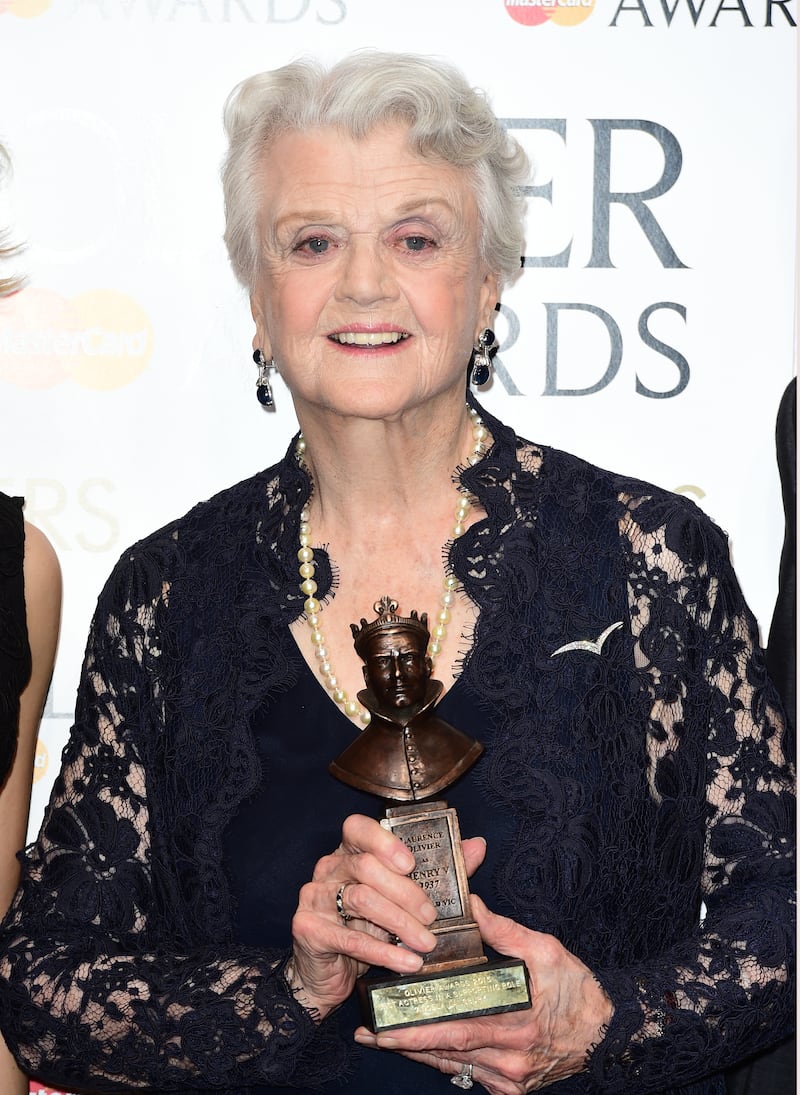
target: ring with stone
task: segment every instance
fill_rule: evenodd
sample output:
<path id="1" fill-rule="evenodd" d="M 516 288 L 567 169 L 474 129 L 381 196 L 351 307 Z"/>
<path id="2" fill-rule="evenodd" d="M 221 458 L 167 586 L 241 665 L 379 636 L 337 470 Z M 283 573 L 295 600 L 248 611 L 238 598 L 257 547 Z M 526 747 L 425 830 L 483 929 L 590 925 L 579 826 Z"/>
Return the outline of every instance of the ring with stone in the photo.
<path id="1" fill-rule="evenodd" d="M 351 883 L 347 882 L 341 884 L 336 895 L 336 906 L 338 914 L 344 924 L 347 924 L 354 917 L 345 911 L 343 901 L 343 895 L 346 887 Z"/>
<path id="2" fill-rule="evenodd" d="M 470 1063 L 463 1063 L 460 1072 L 451 1077 L 451 1083 L 456 1086 L 464 1090 L 470 1090 L 473 1086 L 473 1065 Z"/>

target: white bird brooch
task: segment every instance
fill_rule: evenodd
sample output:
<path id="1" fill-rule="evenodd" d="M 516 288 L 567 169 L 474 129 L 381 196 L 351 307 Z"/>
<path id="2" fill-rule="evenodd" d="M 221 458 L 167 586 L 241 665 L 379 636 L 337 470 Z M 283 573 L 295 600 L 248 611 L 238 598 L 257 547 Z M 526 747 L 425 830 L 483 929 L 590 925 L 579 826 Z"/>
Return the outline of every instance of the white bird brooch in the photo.
<path id="1" fill-rule="evenodd" d="M 578 650 L 586 651 L 599 656 L 602 652 L 603 646 L 608 638 L 614 631 L 623 626 L 623 621 L 620 620 L 610 625 L 600 634 L 596 640 L 587 639 L 570 642 L 556 649 L 550 656 L 552 658 L 559 654 L 565 653 L 569 651 Z"/>

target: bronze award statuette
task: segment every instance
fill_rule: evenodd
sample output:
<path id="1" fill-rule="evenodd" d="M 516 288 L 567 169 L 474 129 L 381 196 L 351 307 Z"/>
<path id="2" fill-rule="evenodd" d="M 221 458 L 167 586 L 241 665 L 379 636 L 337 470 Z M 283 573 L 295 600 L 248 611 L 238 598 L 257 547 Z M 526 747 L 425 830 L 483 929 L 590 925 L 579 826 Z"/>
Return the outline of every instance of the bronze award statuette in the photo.
<path id="1" fill-rule="evenodd" d="M 433 710 L 443 684 L 430 678 L 432 664 L 426 653 L 429 637 L 426 614 L 399 617 L 397 602 L 386 596 L 375 604 L 376 620 L 351 626 L 355 648 L 364 662 L 366 689 L 358 693 L 359 702 L 372 714 L 370 724 L 330 766 L 331 773 L 344 782 L 394 803 L 380 823 L 400 838 L 415 856 L 416 866 L 411 875 L 427 893 L 439 913 L 431 929 L 438 941 L 418 974 L 399 976 L 392 973 L 358 980 L 364 1023 L 374 1032 L 437 1021 L 525 1009 L 531 1006 L 527 969 L 522 959 L 487 960 L 478 928 L 471 915 L 468 884 L 456 811 L 443 800 L 429 800 L 452 784 L 482 754 L 483 746 L 437 717 Z"/>

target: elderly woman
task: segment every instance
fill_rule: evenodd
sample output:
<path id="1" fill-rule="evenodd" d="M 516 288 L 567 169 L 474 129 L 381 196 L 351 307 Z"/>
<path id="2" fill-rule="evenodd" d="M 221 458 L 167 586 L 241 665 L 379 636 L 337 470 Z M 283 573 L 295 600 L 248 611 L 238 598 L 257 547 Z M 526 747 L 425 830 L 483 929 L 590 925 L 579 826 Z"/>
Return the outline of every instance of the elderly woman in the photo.
<path id="1" fill-rule="evenodd" d="M 269 369 L 277 368 L 291 393 L 302 433 L 278 465 L 204 503 L 125 553 L 100 598 L 88 646 L 73 736 L 2 940 L 2 1024 L 10 1046 L 33 1074 L 81 1090 L 438 1092 L 447 1078 L 492 1092 L 723 1092 L 719 1069 L 781 1036 L 791 1017 L 791 774 L 780 752 L 781 713 L 720 533 L 689 501 L 521 439 L 465 396 L 465 377 L 483 382 L 490 364 L 491 320 L 502 286 L 519 272 L 526 159 L 477 92 L 446 65 L 404 55 L 359 54 L 327 70 L 304 61 L 245 80 L 227 103 L 226 237 L 235 272 L 250 292 L 261 401 L 270 404 Z M 434 907 L 414 879 L 414 855 L 378 822 L 378 799 L 332 778 L 327 767 L 360 733 L 362 668 L 349 629 L 385 594 L 437 621 L 429 654 L 443 690 L 436 714 L 485 746 L 481 758 L 446 793 L 461 818 L 476 921 L 488 950 L 525 960 L 534 1003 L 530 1009 L 370 1034 L 356 1017 L 354 983 L 371 965 L 414 974 L 433 945 Z"/>

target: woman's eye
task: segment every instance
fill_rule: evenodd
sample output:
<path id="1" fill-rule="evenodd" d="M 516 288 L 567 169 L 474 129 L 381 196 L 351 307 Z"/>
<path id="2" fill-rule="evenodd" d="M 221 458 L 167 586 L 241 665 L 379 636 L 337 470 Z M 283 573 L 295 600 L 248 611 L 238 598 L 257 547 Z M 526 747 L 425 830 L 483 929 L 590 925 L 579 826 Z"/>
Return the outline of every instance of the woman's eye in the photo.
<path id="1" fill-rule="evenodd" d="M 430 238 L 418 235 L 405 236 L 403 242 L 408 250 L 416 252 L 420 252 L 435 246 L 434 241 Z"/>
<path id="2" fill-rule="evenodd" d="M 301 251 L 305 251 L 314 255 L 320 255 L 325 253 L 328 249 L 330 245 L 330 241 L 321 237 L 310 237 L 305 239 L 298 245 L 297 250 Z"/>

